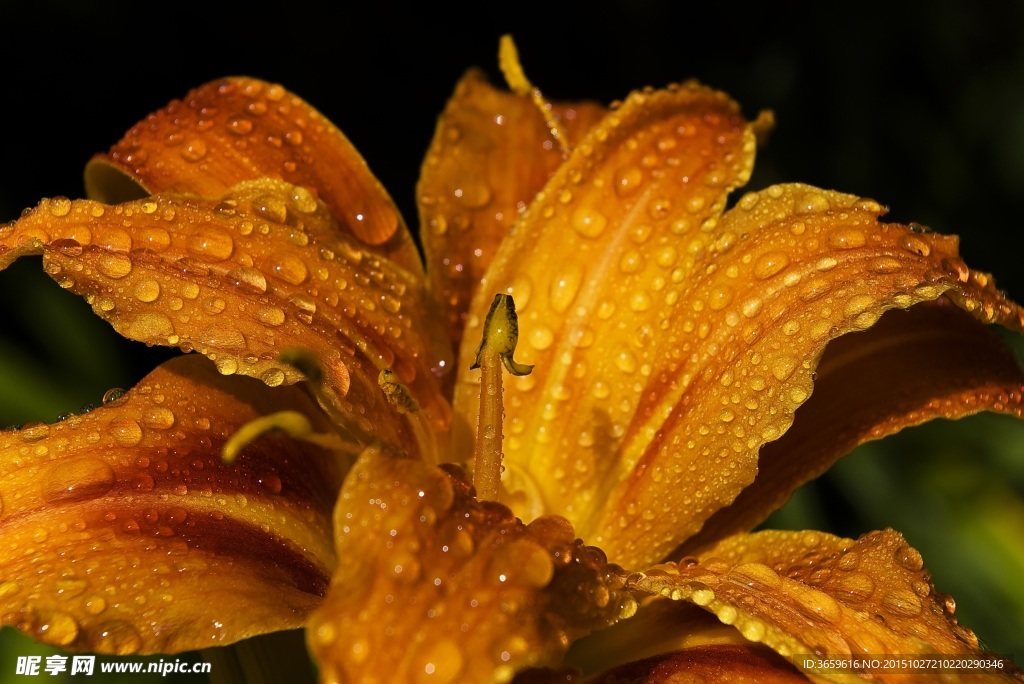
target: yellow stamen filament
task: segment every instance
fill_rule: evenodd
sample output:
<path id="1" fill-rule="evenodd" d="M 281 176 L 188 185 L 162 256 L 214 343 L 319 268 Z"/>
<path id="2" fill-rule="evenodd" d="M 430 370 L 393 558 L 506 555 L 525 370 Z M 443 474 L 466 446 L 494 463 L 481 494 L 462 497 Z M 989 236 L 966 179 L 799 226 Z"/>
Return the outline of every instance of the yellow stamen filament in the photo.
<path id="1" fill-rule="evenodd" d="M 533 85 L 525 74 L 519 59 L 518 51 L 511 35 L 506 34 L 501 37 L 499 43 L 499 66 L 510 89 L 518 95 L 529 97 L 540 112 L 552 136 L 558 143 L 564 157 L 568 156 L 569 151 L 567 142 L 562 133 L 558 120 L 553 114 L 553 108 L 550 102 L 545 99 L 539 88 Z"/>
<path id="2" fill-rule="evenodd" d="M 481 384 L 478 426 L 474 455 L 474 482 L 478 500 L 498 500 L 502 467 L 502 425 L 504 414 L 502 402 L 502 364 L 513 375 L 519 376 L 529 374 L 534 366 L 521 364 L 514 361 L 513 356 L 518 339 L 518 321 L 512 296 L 505 294 L 496 294 L 486 318 L 482 338 L 472 369 L 481 368 Z"/>
<path id="3" fill-rule="evenodd" d="M 336 434 L 314 432 L 311 424 L 305 415 L 296 411 L 281 411 L 248 422 L 232 435 L 224 445 L 221 452 L 222 460 L 227 463 L 234 462 L 244 447 L 260 438 L 269 434 L 281 433 L 293 438 L 308 442 L 332 451 L 357 457 L 360 449 L 351 442 Z"/>

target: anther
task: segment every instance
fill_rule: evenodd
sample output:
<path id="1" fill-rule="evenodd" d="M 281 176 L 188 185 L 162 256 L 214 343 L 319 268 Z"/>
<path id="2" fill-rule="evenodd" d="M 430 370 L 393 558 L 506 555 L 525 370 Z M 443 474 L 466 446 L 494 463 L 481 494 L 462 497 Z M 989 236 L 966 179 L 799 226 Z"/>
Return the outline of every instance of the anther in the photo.
<path id="1" fill-rule="evenodd" d="M 518 321 L 512 296 L 505 294 L 496 294 L 484 323 L 483 335 L 472 369 L 481 368 L 481 387 L 479 417 L 474 456 L 474 482 L 479 500 L 498 500 L 502 467 L 502 425 L 504 414 L 502 402 L 502 364 L 512 375 L 521 376 L 531 373 L 533 366 L 517 363 L 513 357 L 518 339 Z"/>

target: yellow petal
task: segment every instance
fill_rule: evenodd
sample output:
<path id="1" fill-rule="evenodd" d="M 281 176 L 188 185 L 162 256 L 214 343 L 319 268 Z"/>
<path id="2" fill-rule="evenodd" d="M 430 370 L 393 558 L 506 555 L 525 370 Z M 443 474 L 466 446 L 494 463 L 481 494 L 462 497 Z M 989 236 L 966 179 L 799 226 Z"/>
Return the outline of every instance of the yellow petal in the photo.
<path id="1" fill-rule="evenodd" d="M 541 518 L 527 527 L 500 504 L 476 501 L 461 471 L 435 469 L 421 462 L 367 450 L 350 472 L 335 511 L 336 548 L 340 562 L 326 600 L 310 621 L 308 639 L 324 682 L 507 682 L 522 668 L 556 665 L 573 639 L 631 613 L 636 606 L 630 595 L 620 590 L 624 578 L 620 568 L 607 564 L 604 554 L 575 540 L 571 526 L 562 518 Z"/>
<path id="2" fill-rule="evenodd" d="M 90 197 L 109 203 L 117 203 L 150 194 L 190 194 L 217 198 L 239 182 L 264 178 L 278 179 L 310 190 L 324 202 L 338 221 L 336 229 L 359 239 L 372 253 L 389 258 L 411 272 L 421 273 L 420 258 L 395 204 L 346 137 L 314 108 L 280 86 L 249 78 L 228 78 L 202 85 L 135 125 L 108 154 L 95 157 L 87 167 L 86 184 Z"/>
<path id="3" fill-rule="evenodd" d="M 920 556 L 898 533 L 888 530 L 870 533 L 855 541 L 815 532 L 766 532 L 730 537 L 697 559 L 659 566 L 636 576 L 630 584 L 639 590 L 693 603 L 717 615 L 720 621 L 733 626 L 748 640 L 765 644 L 800 667 L 803 655 L 836 659 L 870 655 L 922 655 L 979 656 L 983 653 L 973 632 L 957 623 L 950 598 L 936 593 Z M 816 681 L 851 681 L 851 675 L 872 676 L 877 681 L 931 681 L 938 672 L 911 672 L 906 667 L 876 668 L 855 667 L 850 673 L 814 671 Z M 1009 662 L 1005 671 L 986 671 L 966 667 L 957 671 L 963 681 L 1009 681 Z"/>
<path id="4" fill-rule="evenodd" d="M 719 93 L 691 83 L 663 91 L 634 93 L 582 139 L 501 246 L 475 298 L 460 355 L 455 404 L 466 429 L 476 424 L 477 376 L 468 370 L 487 306 L 497 291 L 513 294 L 519 313 L 521 363 L 537 365 L 532 374 L 509 383 L 505 393 L 505 461 L 509 488 L 540 492 L 539 510 L 567 516 L 585 539 L 592 542 L 607 494 L 637 465 L 638 449 L 627 442 L 654 436 L 634 420 L 639 403 L 659 380 L 653 365 L 664 360 L 679 366 L 681 350 L 665 358 L 675 341 L 669 327 L 672 316 L 692 315 L 691 302 L 680 297 L 693 279 L 696 260 L 707 251 L 710 232 L 730 189 L 748 180 L 756 141 L 734 102 Z M 628 567 L 635 555 L 610 556 Z"/>
<path id="5" fill-rule="evenodd" d="M 205 358 L 190 356 L 166 362 L 120 400 L 53 425 L 39 424 L 0 434 L 0 619 L 42 641 L 70 649 L 107 653 L 174 652 L 227 643 L 257 634 L 300 626 L 326 590 L 336 560 L 331 543 L 330 514 L 343 473 L 336 457 L 310 445 L 273 437 L 248 446 L 233 465 L 222 464 L 219 449 L 226 438 L 248 420 L 284 407 L 305 412 L 320 431 L 330 429 L 320 410 L 297 388 L 280 388 L 272 392 L 250 379 L 219 376 Z"/>
<path id="6" fill-rule="evenodd" d="M 446 315 L 452 341 L 458 346 L 472 296 L 505 233 L 562 162 L 562 154 L 532 100 L 492 87 L 481 73 L 473 69 L 462 78 L 437 125 L 433 141 L 424 162 L 417 191 L 422 229 L 421 237 L 427 259 L 431 289 Z M 574 143 L 604 114 L 604 108 L 592 103 L 554 104 L 551 114 L 559 120 L 570 145 Z"/>
<path id="7" fill-rule="evenodd" d="M 96 312 L 127 337 L 150 344 L 170 345 L 207 354 L 224 374 L 239 373 L 259 378 L 271 386 L 301 380 L 299 371 L 276 360 L 283 349 L 304 348 L 314 352 L 322 366 L 331 410 L 349 424 L 423 453 L 432 453 L 432 445 L 418 444 L 407 421 L 386 402 L 376 383 L 381 369 L 390 367 L 424 410 L 437 434 L 445 433 L 449 410 L 436 376 L 446 364 L 447 343 L 417 278 L 398 266 L 365 250 L 360 242 L 342 233 L 323 203 L 306 190 L 280 181 L 262 180 L 238 184 L 216 200 L 174 195 L 140 199 L 113 207 L 87 200 L 48 199 L 11 225 L 0 228 L 0 269 L 25 253 L 43 253 L 45 270 L 63 287 L 84 296 Z"/>
<path id="8" fill-rule="evenodd" d="M 860 334 L 841 337 L 829 344 L 817 368 L 813 395 L 799 410 L 793 426 L 781 438 L 761 449 L 757 478 L 729 506 L 712 515 L 698 534 L 686 541 L 677 556 L 693 554 L 726 536 L 751 529 L 786 502 L 796 488 L 823 473 L 837 460 L 861 444 L 935 418 L 957 419 L 986 409 L 1021 416 L 1024 376 L 1012 352 L 993 330 L 980 324 L 944 297 L 906 310 L 886 313 L 873 328 Z"/>
<path id="9" fill-rule="evenodd" d="M 972 273 L 957 256 L 955 239 L 880 223 L 878 203 L 802 185 L 776 186 L 741 198 L 736 208 L 719 217 L 726 190 L 747 178 L 754 135 L 724 96 L 694 87 L 633 97 L 592 131 L 542 193 L 500 251 L 480 291 L 511 291 L 530 281 L 533 289 L 520 313 L 521 362 L 538 366 L 530 377 L 511 383 L 506 395 L 508 488 L 525 491 L 531 510 L 568 515 L 583 538 L 600 545 L 614 560 L 630 567 L 653 562 L 698 531 L 710 516 L 730 503 L 756 477 L 760 447 L 785 434 L 795 411 L 811 395 L 816 364 L 830 339 L 871 328 L 885 311 L 936 299 L 944 294 L 981 320 L 1020 327 L 1021 311 L 997 292 L 984 274 Z M 1018 411 L 1020 375 L 1000 362 L 990 370 L 1002 383 L 990 393 L 967 375 L 949 415 L 984 409 Z M 463 416 L 475 409 L 470 376 L 461 361 L 456 411 Z M 607 191 L 622 186 L 635 170 L 642 182 L 623 196 Z M 923 401 L 945 398 L 940 382 L 932 395 L 922 386 Z M 909 424 L 918 419 L 897 417 L 891 422 Z"/>

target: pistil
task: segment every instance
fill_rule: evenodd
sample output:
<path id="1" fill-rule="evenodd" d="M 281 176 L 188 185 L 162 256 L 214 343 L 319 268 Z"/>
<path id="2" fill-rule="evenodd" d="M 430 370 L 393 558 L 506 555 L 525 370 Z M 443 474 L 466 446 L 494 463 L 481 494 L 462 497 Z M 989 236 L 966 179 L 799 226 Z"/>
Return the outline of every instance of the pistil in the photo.
<path id="1" fill-rule="evenodd" d="M 558 119 L 554 116 L 552 104 L 545 98 L 540 90 L 527 77 L 520 62 L 517 49 L 511 36 L 506 34 L 500 38 L 499 47 L 499 66 L 511 91 L 521 96 L 529 97 L 543 117 L 552 137 L 559 144 L 563 157 L 567 157 L 569 152 L 568 142 L 563 134 Z"/>
<path id="2" fill-rule="evenodd" d="M 505 294 L 495 294 L 484 324 L 483 336 L 471 369 L 479 368 L 481 372 L 480 405 L 477 434 L 474 452 L 474 468 L 473 479 L 479 500 L 498 500 L 502 467 L 502 425 L 504 414 L 502 399 L 502 365 L 514 376 L 528 375 L 534 367 L 515 362 L 513 356 L 518 339 L 518 321 L 512 296 Z"/>

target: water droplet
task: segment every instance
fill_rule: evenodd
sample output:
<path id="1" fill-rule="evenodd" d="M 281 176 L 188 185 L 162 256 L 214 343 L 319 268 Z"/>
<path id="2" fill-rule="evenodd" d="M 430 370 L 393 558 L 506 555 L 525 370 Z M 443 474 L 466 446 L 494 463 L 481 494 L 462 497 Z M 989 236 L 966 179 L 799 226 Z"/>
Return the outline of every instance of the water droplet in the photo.
<path id="1" fill-rule="evenodd" d="M 842 616 L 842 610 L 838 602 L 827 594 L 816 589 L 806 588 L 807 589 L 792 590 L 791 595 L 796 601 L 801 611 L 811 617 L 832 623 L 838 622 Z"/>
<path id="2" fill-rule="evenodd" d="M 875 589 L 874 581 L 866 574 L 859 572 L 853 572 L 842 578 L 838 583 L 837 587 L 840 592 L 845 595 L 847 601 L 860 602 L 867 600 L 873 593 Z"/>
<path id="3" fill-rule="evenodd" d="M 234 249 L 234 242 L 231 236 L 219 230 L 204 229 L 189 238 L 187 246 L 188 251 L 204 262 L 211 263 L 222 261 L 230 257 Z"/>
<path id="4" fill-rule="evenodd" d="M 145 303 L 149 303 L 154 301 L 160 296 L 160 286 L 157 281 L 150 279 L 144 279 L 135 284 L 134 294 L 137 299 Z"/>
<path id="5" fill-rule="evenodd" d="M 135 233 L 135 239 L 139 247 L 151 250 L 158 253 L 166 250 L 170 245 L 171 241 L 169 233 L 165 229 L 157 227 L 147 227 L 138 229 Z"/>
<path id="6" fill-rule="evenodd" d="M 216 315 L 222 312 L 226 307 L 226 302 L 222 299 L 218 297 L 208 297 L 203 300 L 203 308 L 209 315 Z"/>
<path id="7" fill-rule="evenodd" d="M 227 120 L 227 128 L 230 133 L 239 136 L 243 136 L 249 134 L 254 128 L 253 122 L 244 116 L 239 115 L 231 117 Z"/>
<path id="8" fill-rule="evenodd" d="M 285 312 L 277 306 L 268 305 L 258 308 L 257 316 L 261 323 L 265 325 L 274 327 L 282 325 L 285 320 Z"/>
<path id="9" fill-rule="evenodd" d="M 529 333 L 529 341 L 531 346 L 538 351 L 542 351 L 550 347 L 554 340 L 554 335 L 551 329 L 542 325 L 531 329 Z"/>
<path id="10" fill-rule="evenodd" d="M 900 246 L 907 251 L 922 256 L 929 256 L 931 249 L 928 243 L 916 235 L 908 234 L 903 237 L 900 242 Z"/>
<path id="11" fill-rule="evenodd" d="M 201 139 L 192 139 L 185 143 L 181 151 L 182 158 L 189 162 L 197 162 L 204 158 L 207 152 L 206 144 Z"/>
<path id="12" fill-rule="evenodd" d="M 145 342 L 160 344 L 174 333 L 173 323 L 165 314 L 157 312 L 143 312 L 135 316 L 128 325 L 124 334 L 130 338 Z"/>
<path id="13" fill-rule="evenodd" d="M 34 442 L 45 438 L 49 435 L 50 429 L 48 425 L 40 422 L 32 422 L 24 425 L 19 433 L 20 438 L 25 442 Z"/>
<path id="14" fill-rule="evenodd" d="M 265 384 L 272 387 L 280 386 L 285 381 L 285 374 L 280 368 L 271 368 L 262 373 L 260 377 Z"/>
<path id="15" fill-rule="evenodd" d="M 95 650 L 104 653 L 113 653 L 119 655 L 129 655 L 137 653 L 143 646 L 142 638 L 136 629 L 129 623 L 119 620 L 111 620 L 97 626 L 96 630 L 98 634 L 95 641 Z"/>
<path id="16" fill-rule="evenodd" d="M 77 639 L 79 632 L 79 625 L 73 617 L 63 612 L 54 611 L 47 614 L 40 612 L 39 621 L 35 627 L 34 632 L 35 638 L 42 642 L 59 646 L 68 646 Z"/>
<path id="17" fill-rule="evenodd" d="M 716 311 L 721 310 L 730 304 L 733 298 L 733 292 L 730 287 L 723 285 L 714 288 L 711 292 L 708 301 L 709 308 Z"/>
<path id="18" fill-rule="evenodd" d="M 106 253 L 99 255 L 97 261 L 97 269 L 104 275 L 112 279 L 120 279 L 129 275 L 132 269 L 132 263 L 129 258 L 121 254 L 115 254 Z"/>
<path id="19" fill-rule="evenodd" d="M 309 273 L 308 269 L 305 263 L 297 257 L 289 255 L 282 255 L 278 257 L 270 260 L 270 275 L 285 282 L 295 285 L 301 284 L 307 280 Z"/>
<path id="20" fill-rule="evenodd" d="M 245 336 L 235 328 L 224 325 L 212 325 L 204 328 L 197 333 L 196 339 L 200 342 L 210 346 L 222 349 L 237 350 L 241 350 L 245 348 L 246 344 Z"/>
<path id="21" fill-rule="evenodd" d="M 45 501 L 51 503 L 69 501 L 78 501 L 96 498 L 106 493 L 114 486 L 115 478 L 113 471 L 107 463 L 92 457 L 81 457 L 58 463 L 48 472 L 42 483 L 42 495 Z"/>
<path id="22" fill-rule="evenodd" d="M 314 315 L 317 309 L 316 303 L 307 295 L 301 293 L 297 293 L 289 296 L 289 301 L 296 309 L 296 316 L 307 323 L 311 323 Z"/>
<path id="23" fill-rule="evenodd" d="M 828 211 L 830 208 L 830 204 L 827 198 L 819 192 L 808 192 L 802 199 L 797 201 L 794 209 L 796 213 L 815 213 Z"/>
<path id="24" fill-rule="evenodd" d="M 48 203 L 50 215 L 57 217 L 62 217 L 67 215 L 71 211 L 72 203 L 67 197 L 59 196 L 51 199 Z"/>
<path id="25" fill-rule="evenodd" d="M 254 294 L 264 294 L 267 289 L 267 281 L 263 274 L 255 268 L 242 266 L 230 270 L 226 275 L 226 280 L 240 289 L 240 290 Z"/>
<path id="26" fill-rule="evenodd" d="M 144 411 L 142 418 L 143 424 L 149 428 L 160 430 L 165 430 L 171 428 L 175 422 L 175 417 L 172 411 L 166 408 L 158 406 L 152 406 Z"/>
<path id="27" fill-rule="evenodd" d="M 907 545 L 901 545 L 894 553 L 894 558 L 899 565 L 912 572 L 918 572 L 923 569 L 924 563 L 922 555 L 915 549 Z"/>
<path id="28" fill-rule="evenodd" d="M 101 596 L 90 596 L 85 600 L 84 605 L 85 611 L 91 615 L 97 615 L 101 613 L 106 609 L 107 603 Z"/>
<path id="29" fill-rule="evenodd" d="M 309 214 L 316 212 L 318 205 L 316 198 L 310 191 L 302 187 L 297 187 L 292 190 L 291 199 L 292 206 L 300 213 Z"/>
<path id="30" fill-rule="evenodd" d="M 125 447 L 135 446 L 141 442 L 143 436 L 142 429 L 136 421 L 130 418 L 124 417 L 113 419 L 109 427 L 109 431 L 111 435 L 118 444 Z"/>
<path id="31" fill-rule="evenodd" d="M 772 362 L 771 367 L 773 375 L 776 379 L 781 381 L 787 379 L 794 371 L 798 364 L 797 359 L 789 355 L 781 355 Z"/>
<path id="32" fill-rule="evenodd" d="M 571 217 L 571 224 L 576 231 L 581 235 L 588 238 L 596 238 L 603 232 L 607 224 L 607 217 L 595 208 L 585 205 L 576 208 Z"/>
<path id="33" fill-rule="evenodd" d="M 563 270 L 551 280 L 549 295 L 551 306 L 557 313 L 564 313 L 570 307 L 578 292 L 584 276 L 584 269 L 580 266 L 573 264 Z"/>
<path id="34" fill-rule="evenodd" d="M 464 666 L 464 660 L 461 648 L 453 639 L 443 639 L 439 641 L 427 641 L 416 655 L 415 678 L 417 684 L 450 684 L 458 680 Z"/>
<path id="35" fill-rule="evenodd" d="M 223 375 L 232 375 L 236 373 L 238 368 L 237 360 L 229 357 L 226 358 L 222 357 L 215 360 L 215 365 L 219 373 Z"/>
<path id="36" fill-rule="evenodd" d="M 913 592 L 902 590 L 895 590 L 886 593 L 882 599 L 882 604 L 884 608 L 894 615 L 902 617 L 914 617 L 920 614 L 922 610 L 922 605 L 919 597 Z"/>
<path id="37" fill-rule="evenodd" d="M 692 602 L 699 606 L 707 606 L 714 600 L 715 596 L 714 592 L 708 588 L 701 588 L 693 591 L 690 598 L 691 598 Z"/>
<path id="38" fill-rule="evenodd" d="M 875 304 L 875 299 L 868 295 L 858 295 L 849 299 L 844 308 L 845 315 L 850 316 L 854 316 L 863 312 Z"/>
<path id="39" fill-rule="evenodd" d="M 754 267 L 754 273 L 757 278 L 762 279 L 770 278 L 785 269 L 789 262 L 788 256 L 784 252 L 773 251 L 761 255 L 756 261 Z"/>
<path id="40" fill-rule="evenodd" d="M 638 188 L 643 181 L 644 175 L 642 169 L 634 166 L 630 166 L 620 171 L 618 175 L 617 181 L 614 186 L 617 194 L 624 196 L 631 194 Z"/>
<path id="41" fill-rule="evenodd" d="M 867 242 L 864 234 L 861 230 L 849 228 L 839 230 L 829 235 L 829 241 L 830 245 L 837 249 L 852 249 L 861 247 Z"/>
<path id="42" fill-rule="evenodd" d="M 624 373 L 631 374 L 635 372 L 637 367 L 637 361 L 635 356 L 628 350 L 623 349 L 615 358 L 615 365 Z"/>

